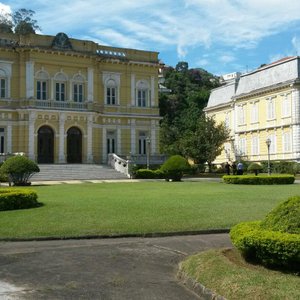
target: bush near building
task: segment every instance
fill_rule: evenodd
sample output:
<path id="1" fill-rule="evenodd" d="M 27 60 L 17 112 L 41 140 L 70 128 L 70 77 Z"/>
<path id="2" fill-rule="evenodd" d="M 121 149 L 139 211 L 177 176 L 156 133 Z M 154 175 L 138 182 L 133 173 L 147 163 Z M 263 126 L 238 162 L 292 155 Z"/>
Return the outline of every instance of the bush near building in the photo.
<path id="1" fill-rule="evenodd" d="M 295 180 L 295 176 L 293 175 L 284 174 L 282 175 L 269 175 L 271 176 L 264 175 L 260 176 L 250 175 L 225 175 L 222 177 L 223 181 L 224 182 L 228 184 L 245 184 L 262 185 L 283 184 L 293 184 Z"/>
<path id="2" fill-rule="evenodd" d="M 175 155 L 171 157 L 161 166 L 160 170 L 164 173 L 164 177 L 166 181 L 180 181 L 183 176 L 184 172 L 189 172 L 190 168 L 190 166 L 188 162 L 185 158 L 180 155 Z"/>
<path id="3" fill-rule="evenodd" d="M 22 189 L 23 190 L 11 189 L 0 189 L 0 211 L 10 210 L 25 209 L 30 208 L 37 207 L 41 205 L 37 200 L 38 197 L 36 192 L 35 191 Z"/>
<path id="4" fill-rule="evenodd" d="M 9 183 L 12 183 L 16 186 L 23 186 L 30 185 L 29 179 L 36 173 L 40 171 L 40 170 L 37 164 L 33 161 L 24 156 L 18 155 L 16 156 L 11 157 L 5 161 L 1 167 L 1 172 L 2 172 L 8 176 Z"/>
<path id="5" fill-rule="evenodd" d="M 270 267 L 280 267 L 286 269 L 296 270 L 298 273 L 300 269 L 300 196 L 295 196 L 282 203 L 269 213 L 263 221 L 247 222 L 240 223 L 233 227 L 230 232 L 230 236 L 233 244 L 239 250 L 246 260 L 257 262 Z"/>

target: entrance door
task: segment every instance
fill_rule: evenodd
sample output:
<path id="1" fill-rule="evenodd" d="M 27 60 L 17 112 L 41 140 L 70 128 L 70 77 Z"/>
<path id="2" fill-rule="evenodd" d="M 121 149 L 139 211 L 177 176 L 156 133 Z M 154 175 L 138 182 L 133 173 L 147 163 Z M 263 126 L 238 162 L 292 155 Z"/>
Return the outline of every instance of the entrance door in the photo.
<path id="1" fill-rule="evenodd" d="M 54 163 L 54 133 L 52 129 L 48 126 L 42 126 L 38 131 L 38 163 Z"/>
<path id="2" fill-rule="evenodd" d="M 76 127 L 71 127 L 67 132 L 67 162 L 70 163 L 82 163 L 82 134 L 80 130 Z"/>

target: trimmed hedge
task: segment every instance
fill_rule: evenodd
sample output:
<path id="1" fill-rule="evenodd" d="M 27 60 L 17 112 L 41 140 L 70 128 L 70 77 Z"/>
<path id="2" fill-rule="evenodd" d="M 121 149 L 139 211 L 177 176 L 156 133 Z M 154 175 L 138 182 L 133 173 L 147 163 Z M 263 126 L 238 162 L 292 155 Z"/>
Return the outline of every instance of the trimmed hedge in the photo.
<path id="1" fill-rule="evenodd" d="M 287 174 L 283 175 L 275 175 L 265 176 L 245 175 L 225 175 L 222 177 L 223 181 L 224 182 L 228 184 L 245 184 L 262 185 L 283 184 L 293 184 L 295 180 L 295 176 Z"/>
<path id="2" fill-rule="evenodd" d="M 37 207 L 42 205 L 37 200 L 38 197 L 36 192 L 32 190 L 28 190 L 24 189 L 20 190 L 14 189 L 0 189 L 0 211 L 9 210 L 24 209 Z"/>
<path id="3" fill-rule="evenodd" d="M 281 203 L 274 209 L 269 213 L 267 215 L 263 221 L 262 220 L 261 226 L 263 229 L 283 232 L 295 234 L 300 234 L 300 196 L 294 196 L 285 201 Z"/>
<path id="4" fill-rule="evenodd" d="M 284 233 L 276 231 L 262 229 L 260 220 L 255 222 L 247 222 L 241 223 L 233 227 L 230 232 L 230 237 L 233 244 L 247 260 L 258 262 L 264 265 L 274 267 L 278 267 L 300 271 L 300 235 L 296 234 Z"/>
<path id="5" fill-rule="evenodd" d="M 161 166 L 160 170 L 164 173 L 164 177 L 166 181 L 180 181 L 183 176 L 184 172 L 189 172 L 190 170 L 190 166 L 188 162 L 185 158 L 180 155 L 173 155 Z"/>
<path id="6" fill-rule="evenodd" d="M 164 177 L 164 173 L 158 169 L 159 170 L 142 169 L 140 169 L 135 172 L 135 178 L 140 179 L 163 179 Z"/>

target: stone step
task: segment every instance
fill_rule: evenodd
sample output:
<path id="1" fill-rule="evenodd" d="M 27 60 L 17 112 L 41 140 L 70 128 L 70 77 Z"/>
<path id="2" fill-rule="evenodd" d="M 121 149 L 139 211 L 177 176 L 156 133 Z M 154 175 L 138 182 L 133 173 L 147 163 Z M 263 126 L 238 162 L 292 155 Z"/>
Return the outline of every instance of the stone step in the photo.
<path id="1" fill-rule="evenodd" d="M 84 180 L 118 179 L 127 179 L 128 177 L 105 165 L 87 164 L 39 164 L 40 172 L 35 174 L 29 181 L 46 181 L 50 180 L 54 181 L 59 180 Z"/>

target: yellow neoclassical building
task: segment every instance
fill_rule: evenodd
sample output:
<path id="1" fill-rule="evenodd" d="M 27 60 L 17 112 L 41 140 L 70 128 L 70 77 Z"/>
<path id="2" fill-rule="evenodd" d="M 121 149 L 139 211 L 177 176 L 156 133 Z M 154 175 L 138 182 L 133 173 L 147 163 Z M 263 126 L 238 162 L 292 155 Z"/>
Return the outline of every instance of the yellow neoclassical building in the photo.
<path id="1" fill-rule="evenodd" d="M 232 161 L 243 159 L 253 161 L 264 161 L 268 160 L 268 153 L 271 160 L 289 160 L 300 161 L 300 58 L 296 56 L 294 57 L 288 57 L 267 65 L 261 67 L 254 71 L 242 75 L 238 73 L 228 74 L 223 78 L 227 80 L 226 84 L 216 89 L 212 90 L 207 106 L 205 110 L 208 116 L 212 116 L 219 122 L 225 122 L 226 126 L 231 130 L 230 139 L 224 145 L 224 150 L 220 156 L 216 159 L 215 163 L 222 163 L 229 160 Z M 266 141 L 270 140 L 269 151 Z"/>
<path id="2" fill-rule="evenodd" d="M 159 127 L 158 90 L 158 70 L 160 66 L 157 52 L 144 51 L 103 46 L 90 41 L 72 39 L 62 32 L 55 36 L 39 35 L 35 34 L 27 35 L 1 34 L 0 43 L 0 153 L 9 153 L 24 152 L 30 158 L 39 163 L 106 163 L 110 152 L 121 156 L 136 155 L 145 155 L 148 142 L 152 156 L 158 153 Z"/>

